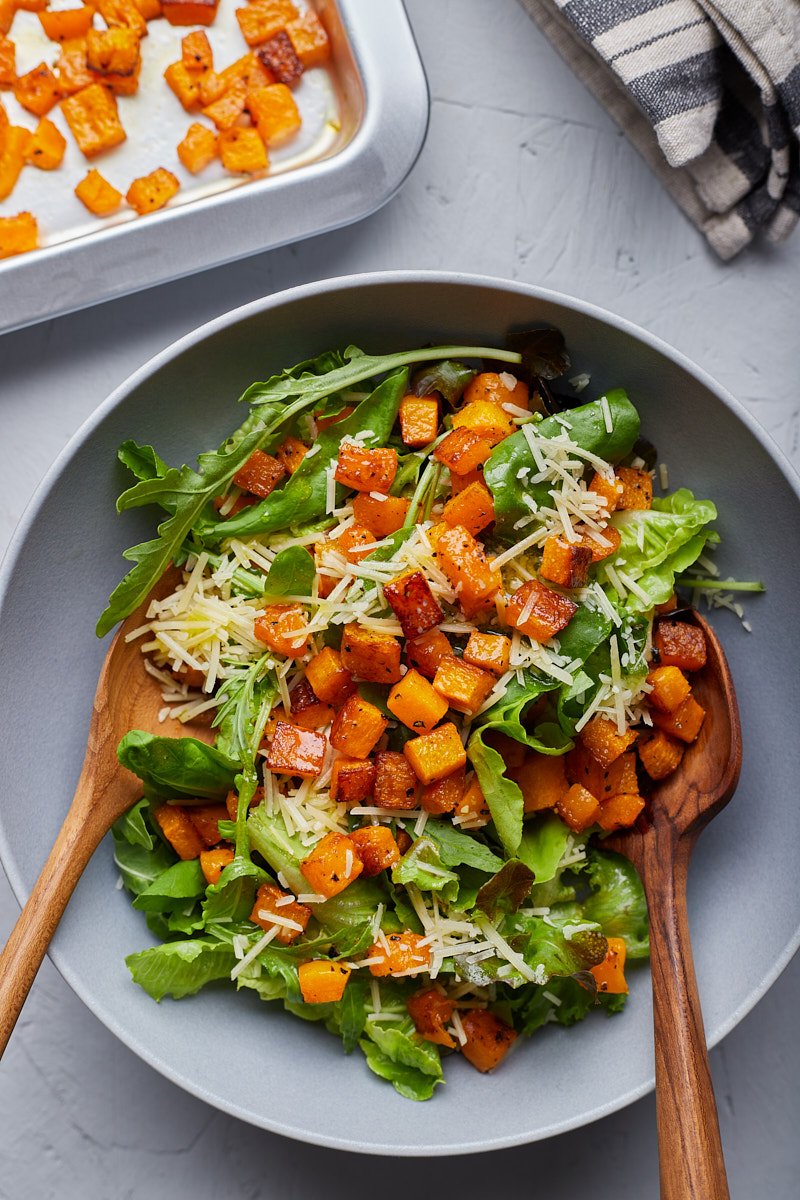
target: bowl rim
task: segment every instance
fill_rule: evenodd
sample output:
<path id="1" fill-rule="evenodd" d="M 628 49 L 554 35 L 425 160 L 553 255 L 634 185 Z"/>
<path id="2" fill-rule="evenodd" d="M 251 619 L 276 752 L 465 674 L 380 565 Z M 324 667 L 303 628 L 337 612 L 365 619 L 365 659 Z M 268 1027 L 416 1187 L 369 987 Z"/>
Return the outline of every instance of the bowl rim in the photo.
<path id="1" fill-rule="evenodd" d="M 0 565 L 0 629 L 12 579 L 30 533 L 54 485 L 75 454 L 102 422 L 130 393 L 162 367 L 210 337 L 249 318 L 307 297 L 334 294 L 356 288 L 392 286 L 399 284 L 436 285 L 498 289 L 570 309 L 627 333 L 689 373 L 734 413 L 777 466 L 800 504 L 800 477 L 784 453 L 746 407 L 708 373 L 682 353 L 644 328 L 595 304 L 564 293 L 500 277 L 464 272 L 406 269 L 357 273 L 318 280 L 271 293 L 220 315 L 193 329 L 154 355 L 115 388 L 75 431 L 39 482 L 14 531 Z M 366 1145 L 355 1139 L 330 1136 L 271 1119 L 261 1118 L 213 1095 L 169 1066 L 135 1036 L 123 1030 L 111 1012 L 98 1013 L 97 1005 L 54 944 L 47 953 L 60 975 L 95 1017 L 142 1060 L 184 1091 L 241 1120 L 298 1141 L 328 1148 L 374 1155 L 433 1157 L 487 1152 L 531 1143 L 587 1125 L 624 1108 L 654 1090 L 653 1074 L 623 1095 L 570 1119 L 554 1123 L 533 1133 L 460 1143 L 457 1148 L 447 1144 L 425 1146 L 423 1150 L 409 1144 Z M 738 1007 L 706 1036 L 709 1048 L 715 1046 L 750 1012 L 784 970 L 800 946 L 800 922 L 783 951 Z M 22 879 L 4 829 L 0 823 L 0 860 L 16 899 L 22 907 L 30 894 Z"/>

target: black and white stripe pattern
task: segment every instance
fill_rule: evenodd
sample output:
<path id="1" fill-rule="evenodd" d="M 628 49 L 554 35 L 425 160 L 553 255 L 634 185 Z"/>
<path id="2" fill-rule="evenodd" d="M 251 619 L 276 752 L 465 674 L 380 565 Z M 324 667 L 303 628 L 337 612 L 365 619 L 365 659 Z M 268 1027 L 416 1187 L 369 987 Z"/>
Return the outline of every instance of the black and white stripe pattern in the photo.
<path id="1" fill-rule="evenodd" d="M 520 0 L 554 44 L 633 141 L 719 255 L 728 260 L 746 246 L 760 230 L 776 243 L 789 235 L 800 215 L 800 0 Z"/>

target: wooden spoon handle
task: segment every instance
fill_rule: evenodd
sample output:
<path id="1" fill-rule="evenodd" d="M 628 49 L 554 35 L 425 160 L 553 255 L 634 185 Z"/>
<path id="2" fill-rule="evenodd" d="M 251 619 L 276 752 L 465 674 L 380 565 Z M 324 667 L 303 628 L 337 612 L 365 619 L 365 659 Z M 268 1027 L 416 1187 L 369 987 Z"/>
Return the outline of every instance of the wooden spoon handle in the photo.
<path id="1" fill-rule="evenodd" d="M 73 803 L 36 883 L 0 957 L 0 1057 L 4 1051 L 50 942 L 81 874 L 105 832 L 102 823 L 85 820 L 85 806 Z"/>
<path id="2" fill-rule="evenodd" d="M 660 1168 L 661 1200 L 730 1200 L 691 947 L 686 904 L 686 883 L 691 847 L 686 840 L 677 841 L 674 830 L 667 824 L 656 826 L 655 837 L 647 838 L 645 880 L 650 908 L 650 947 L 653 993 L 657 1112 Z"/>

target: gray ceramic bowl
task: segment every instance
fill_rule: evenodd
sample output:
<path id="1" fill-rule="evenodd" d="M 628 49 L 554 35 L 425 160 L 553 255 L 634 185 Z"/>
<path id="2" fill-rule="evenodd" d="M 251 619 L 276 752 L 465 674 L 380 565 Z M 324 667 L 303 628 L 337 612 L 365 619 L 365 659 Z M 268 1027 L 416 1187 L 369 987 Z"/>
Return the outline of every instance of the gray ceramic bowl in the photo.
<path id="1" fill-rule="evenodd" d="M 796 728 L 798 660 L 794 618 L 800 593 L 800 564 L 793 553 L 799 512 L 797 480 L 764 433 L 737 403 L 698 369 L 645 332 L 588 305 L 522 285 L 453 275 L 403 273 L 327 281 L 265 299 L 212 322 L 152 360 L 111 396 L 76 435 L 46 477 L 18 530 L 0 577 L 0 707 L 5 731 L 0 842 L 3 861 L 19 901 L 25 900 L 64 815 L 81 763 L 92 697 L 105 648 L 93 635 L 94 620 L 123 569 L 121 549 L 150 535 L 152 512 L 115 517 L 114 501 L 123 481 L 114 451 L 125 437 L 153 442 L 169 462 L 189 461 L 239 422 L 234 400 L 250 382 L 322 349 L 354 341 L 374 351 L 447 340 L 490 344 L 513 325 L 550 322 L 564 330 L 576 370 L 591 372 L 591 396 L 612 385 L 625 386 L 641 410 L 644 428 L 669 465 L 671 485 L 686 484 L 719 503 L 722 573 L 764 579 L 769 590 L 750 604 L 751 635 L 727 612 L 716 617 L 738 685 L 745 747 L 743 774 L 736 798 L 701 838 L 690 876 L 690 914 L 698 977 L 710 1042 L 722 1038 L 762 996 L 798 945 L 800 901 L 796 880 L 800 746 Z M 550 1026 L 518 1050 L 495 1076 L 481 1077 L 460 1059 L 447 1063 L 447 1086 L 425 1105 L 406 1101 L 370 1074 L 359 1054 L 345 1059 L 337 1041 L 318 1028 L 267 1008 L 257 998 L 220 989 L 158 1006 L 129 981 L 123 956 L 151 942 L 143 920 L 119 890 L 109 844 L 94 856 L 54 940 L 51 956 L 64 977 L 97 1016 L 143 1059 L 195 1095 L 256 1125 L 312 1142 L 366 1152 L 409 1155 L 472 1152 L 532 1141 L 593 1121 L 645 1094 L 653 1085 L 649 974 L 636 971 L 627 1012 L 609 1022 L 598 1016 L 568 1031 Z"/>

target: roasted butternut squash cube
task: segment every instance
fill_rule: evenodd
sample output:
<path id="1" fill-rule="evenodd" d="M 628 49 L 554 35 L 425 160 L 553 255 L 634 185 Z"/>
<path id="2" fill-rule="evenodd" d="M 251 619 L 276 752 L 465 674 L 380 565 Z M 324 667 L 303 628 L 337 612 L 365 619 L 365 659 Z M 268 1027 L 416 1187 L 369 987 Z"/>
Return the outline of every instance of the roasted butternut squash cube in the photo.
<path id="1" fill-rule="evenodd" d="M 672 713 L 652 712 L 653 723 L 666 733 L 686 743 L 693 743 L 698 736 L 706 715 L 705 711 L 697 702 L 691 694 Z"/>
<path id="2" fill-rule="evenodd" d="M 286 28 L 287 24 L 298 16 L 298 10 L 290 0 L 253 0 L 247 6 L 236 10 L 236 16 L 243 36 L 248 45 L 255 46 L 262 44 Z"/>
<path id="3" fill-rule="evenodd" d="M 150 21 L 163 16 L 161 0 L 133 0 L 134 6 L 146 21 Z"/>
<path id="4" fill-rule="evenodd" d="M 171 62 L 164 72 L 164 78 L 188 113 L 192 113 L 200 107 L 200 89 L 201 75 L 196 71 L 190 71 L 184 62 Z"/>
<path id="5" fill-rule="evenodd" d="M 88 5 L 77 8 L 54 11 L 47 11 L 39 12 L 38 17 L 45 34 L 50 40 L 61 43 L 86 36 L 91 27 L 94 14 L 94 8 Z"/>
<path id="6" fill-rule="evenodd" d="M 398 639 L 390 635 L 368 629 L 356 623 L 352 623 L 345 626 L 341 646 L 341 656 L 344 667 L 356 678 L 368 682 L 388 684 L 397 682 L 401 677 L 401 648 Z"/>
<path id="7" fill-rule="evenodd" d="M 575 832 L 582 832 L 595 823 L 600 815 L 600 804 L 596 797 L 580 784 L 574 784 L 567 791 L 556 803 L 555 810 L 564 822 Z"/>
<path id="8" fill-rule="evenodd" d="M 14 42 L 0 33 L 0 88 L 12 88 L 16 80 L 16 47 Z"/>
<path id="9" fill-rule="evenodd" d="M 632 746 L 638 734 L 628 728 L 620 735 L 616 722 L 602 715 L 597 715 L 586 724 L 579 735 L 580 742 L 605 770 L 621 755 Z"/>
<path id="10" fill-rule="evenodd" d="M 182 860 L 186 861 L 198 858 L 204 847 L 200 837 L 182 806 L 165 804 L 153 809 L 152 814 L 164 837 Z"/>
<path id="11" fill-rule="evenodd" d="M 289 695 L 290 703 L 290 713 L 292 722 L 306 729 L 321 729 L 332 722 L 334 715 L 334 709 L 329 705 L 321 702 L 306 679 L 302 679 L 294 686 Z"/>
<path id="12" fill-rule="evenodd" d="M 148 35 L 147 23 L 142 14 L 132 0 L 93 0 L 94 7 L 109 28 L 120 27 L 131 29 L 141 38 Z"/>
<path id="13" fill-rule="evenodd" d="M 127 138 L 119 118 L 116 99 L 107 89 L 98 83 L 94 83 L 75 94 L 61 101 L 61 109 L 79 148 L 86 158 L 90 159 L 118 145 Z"/>
<path id="14" fill-rule="evenodd" d="M 275 450 L 275 456 L 284 467 L 288 474 L 293 474 L 299 467 L 307 454 L 308 448 L 301 440 L 290 435 L 285 438 Z"/>
<path id="15" fill-rule="evenodd" d="M 380 751 L 375 758 L 376 774 L 374 792 L 374 798 L 376 806 L 389 809 L 408 810 L 415 808 L 417 801 L 417 780 L 413 770 L 402 753 L 390 751 Z"/>
<path id="16" fill-rule="evenodd" d="M 510 662 L 511 643 L 510 639 L 503 635 L 484 633 L 474 631 L 470 635 L 463 657 L 465 663 L 500 676 L 508 671 Z"/>
<path id="17" fill-rule="evenodd" d="M 433 458 L 446 466 L 454 477 L 460 477 L 473 473 L 486 462 L 491 453 L 491 445 L 470 428 L 457 428 L 450 432 L 440 443 L 433 452 Z"/>
<path id="18" fill-rule="evenodd" d="M 419 732 L 430 732 L 448 712 L 448 702 L 438 693 L 427 679 L 415 670 L 411 669 L 393 688 L 387 700 L 387 706 L 394 716 L 409 728 Z"/>
<path id="19" fill-rule="evenodd" d="M 507 774 L 515 777 L 516 773 L 521 769 L 530 751 L 527 746 L 504 733 L 491 730 L 486 735 L 484 740 L 501 755 L 504 762 Z M 535 721 L 538 717 L 537 709 L 540 702 L 535 702 L 528 711 L 527 720 Z M 540 700 L 546 702 L 546 698 L 541 696 Z"/>
<path id="20" fill-rule="evenodd" d="M 439 423 L 439 400 L 434 396 L 419 397 L 410 393 L 401 402 L 399 412 L 401 435 L 404 444 L 412 448 L 425 446 L 435 440 Z"/>
<path id="21" fill-rule="evenodd" d="M 481 827 L 489 822 L 491 815 L 484 793 L 476 776 L 473 776 L 467 785 L 462 797 L 457 803 L 453 811 L 454 822 L 464 828 L 472 829 Z"/>
<path id="22" fill-rule="evenodd" d="M 306 677 L 316 696 L 325 703 L 338 708 L 357 689 L 349 671 L 343 666 L 341 654 L 331 647 L 325 647 L 310 660 L 306 668 Z"/>
<path id="23" fill-rule="evenodd" d="M 433 687 L 455 710 L 471 716 L 475 715 L 494 687 L 496 681 L 494 675 L 453 656 L 441 662 L 433 681 Z"/>
<path id="24" fill-rule="evenodd" d="M 237 82 L 243 82 L 248 91 L 258 87 L 267 86 L 274 82 L 271 74 L 253 51 L 250 51 L 218 73 L 218 77 L 220 88 L 220 94 Z"/>
<path id="25" fill-rule="evenodd" d="M 49 0 L 14 0 L 14 6 L 17 10 L 35 13 L 42 11 L 48 7 Z"/>
<path id="26" fill-rule="evenodd" d="M 660 666 L 650 670 L 648 679 L 651 689 L 648 695 L 648 703 L 651 707 L 667 713 L 672 712 L 684 701 L 691 691 L 691 686 L 688 680 L 681 670 L 675 666 Z"/>
<path id="27" fill-rule="evenodd" d="M 602 802 L 597 820 L 601 828 L 609 832 L 621 828 L 625 828 L 633 825 L 644 808 L 645 802 L 638 793 L 619 793 Z"/>
<path id="28" fill-rule="evenodd" d="M 582 588 L 587 585 L 589 569 L 593 561 L 592 550 L 577 543 L 570 543 L 564 538 L 555 535 L 547 538 L 544 546 L 540 572 L 542 577 L 563 588 Z"/>
<path id="29" fill-rule="evenodd" d="M 638 786 L 635 754 L 631 752 L 623 752 L 605 769 L 584 745 L 579 742 L 566 756 L 566 767 L 567 777 L 570 783 L 580 783 L 590 791 L 602 802 L 618 793 L 638 793 Z"/>
<path id="30" fill-rule="evenodd" d="M 177 147 L 177 154 L 184 167 L 193 174 L 197 174 L 208 166 L 218 156 L 218 142 L 216 134 L 205 126 L 195 122 L 188 129 L 184 137 Z"/>
<path id="31" fill-rule="evenodd" d="M 141 57 L 137 62 L 133 72 L 124 74 L 109 72 L 99 77 L 104 87 L 115 95 L 128 96 L 135 95 L 138 91 L 141 68 Z"/>
<path id="32" fill-rule="evenodd" d="M 304 1003 L 310 1004 L 339 1002 L 342 998 L 351 972 L 352 971 L 341 963 L 327 959 L 304 962 L 298 968 L 299 985 Z"/>
<path id="33" fill-rule="evenodd" d="M 122 199 L 122 194 L 115 188 L 96 170 L 92 169 L 78 184 L 75 189 L 75 194 L 88 210 L 95 215 L 102 216 L 108 215 L 118 209 Z"/>
<path id="34" fill-rule="evenodd" d="M 259 886 L 249 919 L 267 932 L 274 928 L 276 929 L 275 941 L 285 945 L 291 944 L 304 933 L 312 914 L 311 908 L 296 901 L 291 895 L 274 884 L 266 883 Z"/>
<path id="35" fill-rule="evenodd" d="M 28 111 L 40 117 L 46 115 L 62 97 L 56 77 L 47 63 L 41 63 L 25 74 L 17 77 L 13 87 L 13 94 L 20 105 Z"/>
<path id="36" fill-rule="evenodd" d="M 454 1001 L 436 987 L 431 987 L 407 999 L 406 1006 L 415 1026 L 417 1032 L 423 1039 L 453 1050 L 457 1043 L 451 1034 L 447 1032 L 446 1026 L 451 1022 L 456 1005 Z"/>
<path id="37" fill-rule="evenodd" d="M 219 0 L 161 0 L 163 15 L 172 26 L 180 26 L 199 25 L 208 26 L 212 24 L 216 18 Z"/>
<path id="38" fill-rule="evenodd" d="M 438 629 L 432 629 L 426 633 L 412 639 L 408 639 L 406 646 L 406 653 L 409 663 L 416 667 L 418 671 L 428 679 L 433 679 L 439 666 L 443 659 L 452 656 L 452 647 L 446 635 Z"/>
<path id="39" fill-rule="evenodd" d="M 285 471 L 278 459 L 260 450 L 256 449 L 233 477 L 233 483 L 245 491 L 249 492 L 262 498 L 266 498 L 285 475 Z"/>
<path id="40" fill-rule="evenodd" d="M 219 135 L 219 154 L 222 165 L 228 172 L 243 174 L 256 174 L 267 170 L 269 162 L 265 146 L 257 130 L 253 128 L 234 126 L 221 129 Z"/>
<path id="41" fill-rule="evenodd" d="M 461 1021 L 467 1040 L 460 1048 L 463 1055 L 472 1066 L 482 1073 L 487 1073 L 499 1065 L 513 1045 L 517 1037 L 517 1032 L 488 1009 L 469 1009 L 460 1013 Z"/>
<path id="42" fill-rule="evenodd" d="M 616 472 L 617 478 L 622 487 L 617 504 L 617 510 L 647 510 L 651 508 L 653 492 L 651 476 L 649 472 L 625 467 L 619 467 Z"/>
<path id="43" fill-rule="evenodd" d="M 199 856 L 201 869 L 207 885 L 212 886 L 218 883 L 224 868 L 233 862 L 235 856 L 232 848 L 226 847 L 219 847 L 214 849 L 202 850 Z"/>
<path id="44" fill-rule="evenodd" d="M 460 605 L 467 616 L 474 615 L 490 597 L 494 595 L 500 585 L 499 576 L 492 568 L 483 548 L 469 531 L 459 525 L 445 530 L 436 541 L 435 552 L 438 564 L 457 594 Z"/>
<path id="45" fill-rule="evenodd" d="M 37 223 L 33 215 L 27 212 L 22 212 L 11 217 L 0 218 L 0 260 L 36 249 L 38 245 L 38 230 Z M 0 159 L 0 167 L 3 165 Z"/>
<path id="46" fill-rule="evenodd" d="M 390 829 L 385 826 L 377 825 L 364 827 L 351 832 L 350 837 L 356 846 L 357 852 L 363 864 L 365 877 L 373 877 L 392 867 L 401 857 L 397 843 Z"/>
<path id="47" fill-rule="evenodd" d="M 104 75 L 110 73 L 122 75 L 132 75 L 139 64 L 140 54 L 140 44 L 138 35 L 129 28 L 116 27 L 111 29 L 101 30 L 89 29 L 86 38 L 86 56 L 87 66 L 93 71 Z"/>
<path id="48" fill-rule="evenodd" d="M 226 796 L 225 805 L 229 819 L 233 821 L 237 820 L 238 810 L 238 795 L 236 791 L 231 790 Z M 255 808 L 264 801 L 264 787 L 258 787 L 249 804 L 249 808 Z"/>
<path id="49" fill-rule="evenodd" d="M 522 380 L 517 379 L 510 373 L 483 372 L 477 375 L 471 381 L 464 392 L 464 404 L 471 404 L 477 401 L 488 401 L 499 405 L 510 403 L 521 409 L 529 410 L 529 388 Z"/>
<path id="50" fill-rule="evenodd" d="M 509 624 L 535 641 L 545 643 L 555 636 L 568 625 L 577 610 L 577 604 L 535 580 L 524 582 L 511 596 L 506 607 L 506 618 Z"/>
<path id="51" fill-rule="evenodd" d="M 225 804 L 194 804 L 186 807 L 186 813 L 206 848 L 216 847 L 223 839 L 219 831 L 218 824 L 220 820 L 226 820 L 228 815 Z"/>
<path id="52" fill-rule="evenodd" d="M 274 652 L 290 658 L 299 658 L 305 655 L 308 645 L 307 623 L 303 607 L 298 603 L 268 605 L 254 620 L 254 636 Z"/>
<path id="53" fill-rule="evenodd" d="M 235 128 L 244 112 L 247 93 L 247 87 L 243 80 L 236 80 L 227 87 L 218 98 L 203 108 L 203 115 L 210 119 L 219 131 Z M 202 98 L 202 84 L 199 90 Z"/>
<path id="54" fill-rule="evenodd" d="M 323 734 L 278 720 L 266 760 L 267 767 L 272 773 L 298 776 L 304 778 L 315 778 L 321 774 L 327 745 L 327 740 Z"/>
<path id="55" fill-rule="evenodd" d="M 605 508 L 609 514 L 617 509 L 622 493 L 623 486 L 621 480 L 615 475 L 612 480 L 603 475 L 595 472 L 587 488 L 603 498 Z"/>
<path id="56" fill-rule="evenodd" d="M 306 69 L 324 65 L 329 60 L 331 52 L 330 42 L 327 33 L 318 16 L 313 10 L 309 10 L 301 16 L 287 22 L 286 29 L 296 53 Z"/>
<path id="57" fill-rule="evenodd" d="M 431 954 L 429 945 L 422 945 L 423 936 L 407 930 L 401 933 L 391 933 L 372 945 L 367 953 L 367 958 L 371 960 L 369 970 L 373 976 L 378 977 L 411 975 L 425 970 L 430 966 Z"/>
<path id="58" fill-rule="evenodd" d="M 0 138 L 0 200 L 5 200 L 6 196 L 10 196 L 16 186 L 20 173 L 25 165 L 25 157 L 31 138 L 30 130 L 25 130 L 21 125 L 8 125 Z M 31 214 L 19 214 L 26 219 L 15 226 L 6 226 L 6 244 L 10 246 L 19 234 L 23 242 L 30 241 L 30 223 L 26 218 Z M 17 221 L 17 217 L 4 217 L 5 221 Z M 33 246 L 25 246 L 26 250 L 32 250 Z M 17 250 L 12 252 L 18 254 L 23 250 Z"/>
<path id="59" fill-rule="evenodd" d="M 592 563 L 596 563 L 604 560 L 617 552 L 621 542 L 621 536 L 619 532 L 614 526 L 606 525 L 600 530 L 593 530 L 585 526 L 576 526 L 575 531 L 579 536 L 579 541 L 572 544 L 582 547 L 590 552 Z"/>
<path id="60" fill-rule="evenodd" d="M 351 562 L 360 562 L 373 552 L 375 541 L 374 535 L 364 526 L 353 524 L 343 531 L 338 537 L 329 539 L 327 543 L 323 544 L 323 549 L 333 549 Z"/>
<path id="61" fill-rule="evenodd" d="M 661 729 L 643 734 L 639 739 L 637 749 L 641 763 L 650 778 L 656 780 L 667 777 L 677 769 L 681 762 L 685 748 L 682 742 L 671 737 Z"/>
<path id="62" fill-rule="evenodd" d="M 258 47 L 257 54 L 260 60 L 270 73 L 275 81 L 290 87 L 297 83 L 303 74 L 304 67 L 295 50 L 291 40 L 285 30 L 282 30 Z"/>
<path id="63" fill-rule="evenodd" d="M 53 170 L 61 164 L 66 147 L 66 141 L 56 126 L 47 118 L 42 118 L 28 143 L 25 155 L 26 162 L 42 170 Z"/>
<path id="64" fill-rule="evenodd" d="M 300 865 L 301 872 L 309 883 L 314 893 L 331 898 L 344 890 L 363 873 L 363 865 L 356 851 L 356 847 L 351 838 L 343 834 L 331 832 L 315 845 L 311 852 Z"/>
<path id="65" fill-rule="evenodd" d="M 431 814 L 438 815 L 445 813 L 451 813 L 463 798 L 466 787 L 464 767 L 445 778 L 424 786 L 421 791 L 420 800 L 421 807 Z"/>
<path id="66" fill-rule="evenodd" d="M 0 34 L 4 35 L 9 32 L 14 18 L 17 7 L 15 0 L 0 0 Z"/>
<path id="67" fill-rule="evenodd" d="M 444 618 L 444 614 L 430 587 L 428 582 L 421 570 L 411 570 L 384 585 L 383 590 L 384 597 L 399 620 L 405 637 L 412 639 L 416 638 L 436 627 Z"/>
<path id="68" fill-rule="evenodd" d="M 707 653 L 705 637 L 701 629 L 685 622 L 660 620 L 657 624 L 654 635 L 654 646 L 658 653 L 660 666 L 674 666 L 686 671 L 694 671 L 702 669 L 706 665 Z"/>
<path id="69" fill-rule="evenodd" d="M 443 779 L 466 766 L 467 756 L 456 726 L 450 721 L 439 726 L 431 732 L 410 740 L 405 744 L 403 752 L 418 779 L 426 785 Z"/>
<path id="70" fill-rule="evenodd" d="M 376 540 L 386 538 L 403 526 L 409 507 L 409 500 L 383 494 L 381 499 L 360 491 L 353 499 L 353 511 L 356 522 L 370 531 Z"/>
<path id="71" fill-rule="evenodd" d="M 340 445 L 335 477 L 338 482 L 356 491 L 388 493 L 397 471 L 397 453 L 392 449 L 381 448 L 373 449 L 365 449 L 349 441 L 343 441 Z"/>
<path id="72" fill-rule="evenodd" d="M 454 496 L 445 504 L 442 517 L 449 526 L 465 528 L 470 534 L 475 535 L 480 532 L 493 522 L 495 517 L 492 495 L 482 482 L 473 482 Z"/>
<path id="73" fill-rule="evenodd" d="M 451 491 L 453 496 L 457 496 L 473 484 L 478 484 L 483 485 L 485 481 L 484 473 L 482 468 L 477 469 L 464 475 L 452 474 L 451 471 L 450 481 Z"/>
<path id="74" fill-rule="evenodd" d="M 201 30 L 196 30 L 181 38 L 182 62 L 188 71 L 203 73 L 213 69 L 213 52 L 207 34 Z"/>
<path id="75" fill-rule="evenodd" d="M 331 745 L 349 758 L 366 759 L 381 738 L 388 724 L 387 720 L 376 706 L 355 694 L 350 696 L 334 719 L 330 737 Z"/>
<path id="76" fill-rule="evenodd" d="M 555 807 L 569 789 L 566 774 L 564 757 L 559 755 L 546 755 L 531 750 L 526 756 L 522 765 L 509 773 L 523 793 L 525 815 Z"/>
<path id="77" fill-rule="evenodd" d="M 362 804 L 373 795 L 376 775 L 376 766 L 371 760 L 339 758 L 333 762 L 330 789 L 331 798 L 336 802 L 344 804 L 350 807 Z"/>
<path id="78" fill-rule="evenodd" d="M 91 85 L 95 81 L 95 77 L 89 69 L 86 62 L 86 50 L 85 39 L 81 39 L 63 44 L 56 66 L 56 71 L 60 92 L 64 97 L 71 96 Z"/>
<path id="79" fill-rule="evenodd" d="M 624 970 L 626 958 L 626 944 L 624 939 L 610 936 L 607 940 L 608 948 L 605 958 L 602 962 L 590 968 L 590 972 L 595 979 L 598 992 L 608 994 L 627 994 L 629 989 L 625 979 Z"/>
<path id="80" fill-rule="evenodd" d="M 477 400 L 467 404 L 454 416 L 452 421 L 454 429 L 469 429 L 493 447 L 518 429 L 511 417 L 496 403 L 484 400 Z"/>

